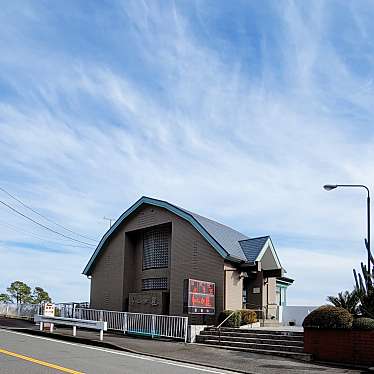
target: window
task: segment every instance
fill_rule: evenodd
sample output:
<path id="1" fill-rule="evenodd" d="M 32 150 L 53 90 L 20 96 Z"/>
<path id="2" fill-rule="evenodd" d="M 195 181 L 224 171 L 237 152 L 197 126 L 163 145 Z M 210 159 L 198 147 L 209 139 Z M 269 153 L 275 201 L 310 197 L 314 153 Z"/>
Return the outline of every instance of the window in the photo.
<path id="1" fill-rule="evenodd" d="M 170 235 L 167 228 L 159 228 L 146 231 L 143 237 L 143 269 L 160 268 L 167 267 L 168 265 L 169 239 Z"/>
<path id="2" fill-rule="evenodd" d="M 148 290 L 163 289 L 167 289 L 167 278 L 165 277 L 161 278 L 154 278 L 142 279 L 142 290 Z"/>
<path id="3" fill-rule="evenodd" d="M 276 301 L 277 305 L 285 306 L 287 301 L 286 298 L 286 292 L 287 288 L 285 287 L 277 286 L 276 289 Z"/>

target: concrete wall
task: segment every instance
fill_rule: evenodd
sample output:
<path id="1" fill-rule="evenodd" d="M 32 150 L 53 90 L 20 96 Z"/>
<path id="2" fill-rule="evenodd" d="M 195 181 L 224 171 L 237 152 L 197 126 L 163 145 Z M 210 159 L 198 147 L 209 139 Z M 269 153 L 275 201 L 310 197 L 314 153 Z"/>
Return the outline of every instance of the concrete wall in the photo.
<path id="1" fill-rule="evenodd" d="M 240 276 L 241 272 L 231 265 L 232 264 L 225 263 L 224 269 L 225 287 L 225 292 L 224 309 L 235 310 L 242 309 L 242 300 L 243 280 Z"/>
<path id="2" fill-rule="evenodd" d="M 296 326 L 302 326 L 303 321 L 306 316 L 312 311 L 317 308 L 319 307 L 316 306 L 283 306 L 279 308 L 283 311 L 281 313 L 282 317 L 281 321 L 283 325 L 289 325 L 289 322 L 294 322 Z"/>

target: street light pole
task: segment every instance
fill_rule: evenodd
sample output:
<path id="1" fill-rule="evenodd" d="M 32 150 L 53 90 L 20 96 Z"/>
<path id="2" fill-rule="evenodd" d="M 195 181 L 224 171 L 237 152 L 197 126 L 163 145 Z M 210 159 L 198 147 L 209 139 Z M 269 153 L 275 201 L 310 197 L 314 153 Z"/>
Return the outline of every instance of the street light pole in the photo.
<path id="1" fill-rule="evenodd" d="M 328 191 L 330 191 L 338 187 L 354 187 L 363 188 L 366 190 L 367 194 L 367 238 L 365 239 L 365 243 L 368 254 L 368 267 L 367 269 L 370 274 L 371 272 L 370 266 L 371 252 L 370 230 L 370 218 L 371 220 L 370 213 L 370 192 L 368 187 L 364 185 L 346 184 L 341 184 L 337 185 L 324 185 L 323 188 Z"/>

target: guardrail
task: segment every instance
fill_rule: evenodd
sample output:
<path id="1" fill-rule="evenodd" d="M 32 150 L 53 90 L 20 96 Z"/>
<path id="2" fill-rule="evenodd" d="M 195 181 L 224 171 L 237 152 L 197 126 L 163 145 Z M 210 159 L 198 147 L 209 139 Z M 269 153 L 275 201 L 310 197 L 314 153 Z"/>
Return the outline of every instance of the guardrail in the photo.
<path id="1" fill-rule="evenodd" d="M 153 337 L 165 337 L 177 339 L 181 339 L 187 342 L 188 321 L 187 317 L 161 315 L 124 312 L 101 310 L 81 308 L 75 308 L 73 317 L 83 319 L 105 321 L 108 323 L 108 329 L 122 331 L 126 334 L 134 334 L 145 335 Z"/>
<path id="2" fill-rule="evenodd" d="M 45 323 L 50 323 L 50 332 L 53 332 L 54 326 L 56 324 L 68 326 L 73 326 L 73 336 L 76 336 L 77 328 L 78 327 L 89 329 L 94 329 L 100 331 L 100 340 L 103 341 L 103 332 L 107 330 L 107 322 L 103 321 L 86 320 L 73 318 L 56 317 L 52 317 L 40 315 L 36 314 L 34 317 L 34 321 L 40 323 L 40 330 L 42 331 Z"/>
<path id="3" fill-rule="evenodd" d="M 0 315 L 2 315 L 8 317 L 26 318 L 31 319 L 33 318 L 35 314 L 40 314 L 42 311 L 42 305 L 40 304 L 0 304 Z"/>

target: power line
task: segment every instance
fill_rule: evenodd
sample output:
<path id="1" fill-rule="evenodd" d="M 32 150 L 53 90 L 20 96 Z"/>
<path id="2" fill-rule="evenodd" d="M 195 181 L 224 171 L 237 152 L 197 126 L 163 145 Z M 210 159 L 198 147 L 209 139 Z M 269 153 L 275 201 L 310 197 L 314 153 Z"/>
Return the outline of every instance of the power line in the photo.
<path id="1" fill-rule="evenodd" d="M 78 248 L 91 248 L 86 245 L 81 245 L 77 244 L 77 245 L 67 243 L 52 241 L 48 238 L 45 238 L 38 235 L 34 233 L 20 228 L 16 226 L 10 224 L 0 220 L 0 224 L 17 233 L 19 233 L 33 237 L 51 244 L 63 246 L 66 246 Z"/>
<path id="2" fill-rule="evenodd" d="M 19 211 L 8 204 L 1 200 L 0 201 L 1 205 L 2 204 L 11 210 L 25 218 L 38 225 L 42 227 L 47 230 L 64 237 L 71 240 L 94 247 L 96 246 L 92 244 L 85 242 L 79 240 L 68 236 L 50 228 L 49 227 L 42 224 L 35 220 L 20 212 Z"/>
<path id="3" fill-rule="evenodd" d="M 97 242 L 97 240 L 84 235 L 78 233 L 56 222 L 40 213 L 29 206 L 13 195 L 6 190 L 4 188 L 0 187 L 0 190 L 7 194 L 9 196 L 16 201 L 25 207 L 46 220 L 62 228 L 67 231 L 84 238 L 90 240 Z"/>

